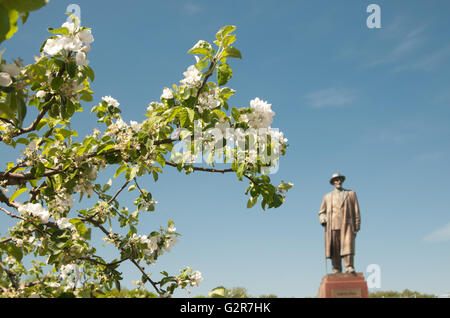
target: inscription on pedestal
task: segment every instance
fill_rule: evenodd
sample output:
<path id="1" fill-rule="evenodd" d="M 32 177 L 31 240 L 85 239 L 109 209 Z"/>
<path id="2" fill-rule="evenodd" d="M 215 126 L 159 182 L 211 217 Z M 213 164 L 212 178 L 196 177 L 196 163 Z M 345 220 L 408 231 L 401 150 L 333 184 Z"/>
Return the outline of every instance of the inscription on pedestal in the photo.
<path id="1" fill-rule="evenodd" d="M 360 288 L 348 288 L 346 289 L 333 289 L 331 290 L 332 294 L 332 298 L 360 298 L 362 297 L 361 290 Z"/>
<path id="2" fill-rule="evenodd" d="M 348 274 L 340 273 L 335 274 L 329 274 L 323 277 L 322 281 L 319 288 L 318 298 L 368 298 L 368 290 L 366 281 L 365 281 L 363 273 Z"/>

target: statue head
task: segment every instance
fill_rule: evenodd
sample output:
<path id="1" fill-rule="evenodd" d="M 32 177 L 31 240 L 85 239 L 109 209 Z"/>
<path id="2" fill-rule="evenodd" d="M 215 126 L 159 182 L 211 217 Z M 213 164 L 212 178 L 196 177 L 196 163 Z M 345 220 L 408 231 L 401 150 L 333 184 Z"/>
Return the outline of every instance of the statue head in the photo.
<path id="1" fill-rule="evenodd" d="M 341 173 L 334 173 L 331 178 L 330 180 L 330 184 L 331 184 L 337 189 L 343 188 L 342 187 L 342 185 L 345 180 L 345 176 L 340 174 Z"/>

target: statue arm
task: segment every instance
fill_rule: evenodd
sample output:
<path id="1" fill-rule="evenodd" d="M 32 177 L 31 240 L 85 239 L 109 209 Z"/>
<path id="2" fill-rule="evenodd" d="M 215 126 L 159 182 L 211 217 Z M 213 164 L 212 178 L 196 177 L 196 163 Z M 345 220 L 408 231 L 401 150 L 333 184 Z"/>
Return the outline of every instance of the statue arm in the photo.
<path id="1" fill-rule="evenodd" d="M 353 192 L 354 198 L 353 203 L 354 201 L 354 218 L 355 230 L 357 233 L 360 229 L 360 224 L 361 220 L 360 216 L 359 205 L 357 197 L 355 192 Z"/>
<path id="2" fill-rule="evenodd" d="M 319 213 L 319 221 L 321 225 L 326 225 L 327 221 L 326 210 L 326 196 L 324 196 L 322 202 Z"/>

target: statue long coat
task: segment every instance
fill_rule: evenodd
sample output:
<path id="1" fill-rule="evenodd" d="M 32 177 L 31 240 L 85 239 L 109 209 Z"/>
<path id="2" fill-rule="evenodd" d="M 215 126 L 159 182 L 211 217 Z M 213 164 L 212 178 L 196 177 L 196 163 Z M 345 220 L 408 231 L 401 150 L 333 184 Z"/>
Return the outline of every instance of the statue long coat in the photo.
<path id="1" fill-rule="evenodd" d="M 340 232 L 340 252 L 341 256 L 347 255 L 355 253 L 355 242 L 356 232 L 359 231 L 360 225 L 360 216 L 358 200 L 355 192 L 351 190 L 344 190 L 344 198 L 342 202 L 343 211 L 343 217 Z M 331 209 L 332 205 L 331 196 L 332 192 L 326 194 L 323 198 L 319 214 L 319 220 L 322 224 L 326 214 L 326 220 L 331 220 Z M 327 222 L 325 238 L 325 250 L 326 258 L 331 258 L 331 228 Z"/>

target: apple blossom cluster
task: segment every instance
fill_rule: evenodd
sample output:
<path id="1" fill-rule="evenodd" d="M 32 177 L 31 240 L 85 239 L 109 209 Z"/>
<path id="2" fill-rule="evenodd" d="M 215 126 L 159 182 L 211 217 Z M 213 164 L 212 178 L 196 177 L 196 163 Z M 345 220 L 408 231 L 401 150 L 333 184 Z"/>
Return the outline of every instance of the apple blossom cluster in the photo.
<path id="1" fill-rule="evenodd" d="M 204 92 L 200 94 L 197 107 L 198 107 L 200 113 L 203 113 L 204 110 L 207 109 L 211 110 L 220 106 L 222 104 L 216 95 L 214 88 L 208 92 Z"/>
<path id="2" fill-rule="evenodd" d="M 57 226 L 61 229 L 70 229 L 74 231 L 75 231 L 75 228 L 72 223 L 70 223 L 69 219 L 65 218 L 61 218 L 56 221 Z"/>
<path id="3" fill-rule="evenodd" d="M 60 214 L 58 215 L 63 215 L 73 207 L 73 203 L 74 203 L 72 196 L 68 192 L 64 191 L 65 190 L 61 188 L 59 192 L 58 190 L 52 198 L 46 197 L 45 197 L 49 210 L 52 210 L 54 214 L 55 213 Z"/>
<path id="4" fill-rule="evenodd" d="M 2 58 L 4 51 L 5 50 L 1 50 L 3 51 L 0 51 L 0 86 L 4 87 L 8 87 L 12 84 L 13 80 L 11 79 L 17 77 L 20 73 L 20 68 L 15 64 L 1 64 Z"/>
<path id="5" fill-rule="evenodd" d="M 182 74 L 186 77 L 184 79 L 180 80 L 181 83 L 186 85 L 189 86 L 195 87 L 200 86 L 201 82 L 202 74 L 195 66 L 196 65 L 192 65 L 187 68 L 187 70 Z"/>
<path id="6" fill-rule="evenodd" d="M 117 100 L 110 96 L 104 96 L 102 97 L 102 101 L 103 101 L 107 103 L 107 105 L 117 108 L 119 108 L 120 103 Z"/>
<path id="7" fill-rule="evenodd" d="M 158 257 L 162 255 L 164 250 L 170 252 L 171 247 L 172 247 L 179 241 L 176 237 L 175 228 L 172 222 L 171 224 L 164 233 L 159 233 L 153 232 L 150 236 L 144 235 L 138 235 L 137 236 L 135 232 L 129 239 L 129 243 L 134 245 L 142 251 L 145 256 L 145 260 L 149 265 L 155 263 Z"/>
<path id="8" fill-rule="evenodd" d="M 268 128 L 272 122 L 275 114 L 271 109 L 271 104 L 269 104 L 265 101 L 258 99 L 260 98 L 256 98 L 252 100 L 251 99 L 250 104 L 252 111 L 251 113 L 242 115 L 241 116 L 240 120 L 246 122 L 250 127 L 255 129 L 264 128 Z"/>
<path id="9" fill-rule="evenodd" d="M 29 203 L 25 204 L 19 204 L 18 211 L 22 216 L 30 216 L 39 219 L 40 223 L 46 224 L 49 222 L 50 214 L 45 208 L 43 208 L 41 204 L 37 203 L 33 204 L 34 203 Z"/>
<path id="10" fill-rule="evenodd" d="M 174 98 L 173 93 L 173 91 L 169 88 L 165 88 L 164 87 L 163 92 L 161 96 L 161 99 L 172 99 Z"/>
<path id="11" fill-rule="evenodd" d="M 69 264 L 65 265 L 62 265 L 59 270 L 60 272 L 60 280 L 62 281 L 66 281 L 67 284 L 65 290 L 69 290 L 74 288 L 81 277 L 78 265 L 74 264 Z"/>
<path id="12" fill-rule="evenodd" d="M 194 287 L 199 285 L 199 284 L 203 279 L 202 275 L 200 274 L 202 273 L 197 270 L 189 277 L 191 281 L 190 285 Z"/>
<path id="13" fill-rule="evenodd" d="M 64 50 L 71 51 L 76 53 L 75 58 L 77 65 L 83 66 L 87 66 L 89 62 L 86 57 L 86 52 L 90 52 L 90 45 L 94 40 L 90 30 L 86 28 L 80 28 L 78 19 L 74 17 L 73 22 L 66 22 L 62 24 L 61 28 L 65 29 L 67 34 L 59 35 L 53 38 L 48 39 L 45 44 L 43 48 L 44 52 L 50 55 L 55 55 Z"/>

